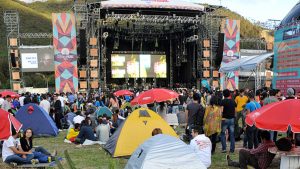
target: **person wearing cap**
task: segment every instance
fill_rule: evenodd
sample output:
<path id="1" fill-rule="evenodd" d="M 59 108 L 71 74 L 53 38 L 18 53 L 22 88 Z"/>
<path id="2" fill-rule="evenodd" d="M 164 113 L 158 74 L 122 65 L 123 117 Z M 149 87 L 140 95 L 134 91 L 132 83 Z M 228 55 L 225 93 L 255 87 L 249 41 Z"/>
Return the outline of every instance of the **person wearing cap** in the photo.
<path id="1" fill-rule="evenodd" d="M 288 100 L 289 99 L 295 99 L 295 93 L 296 93 L 295 89 L 291 88 L 288 88 L 287 91 L 287 95 L 286 99 Z"/>

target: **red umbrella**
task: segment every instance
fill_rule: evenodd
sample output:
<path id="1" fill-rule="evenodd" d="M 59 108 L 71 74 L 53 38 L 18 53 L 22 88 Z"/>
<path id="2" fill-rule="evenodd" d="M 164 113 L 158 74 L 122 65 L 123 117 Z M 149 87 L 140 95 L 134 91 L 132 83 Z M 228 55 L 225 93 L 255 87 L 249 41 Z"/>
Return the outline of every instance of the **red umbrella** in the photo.
<path id="1" fill-rule="evenodd" d="M 256 110 L 247 115 L 246 119 L 246 123 L 251 126 L 254 125 L 258 128 L 266 130 L 272 130 L 276 131 L 283 132 L 287 131 L 289 126 L 290 126 L 292 131 L 296 133 L 300 133 L 300 100 L 296 99 L 291 99 L 273 103 L 262 107 L 262 108 Z"/>
<path id="2" fill-rule="evenodd" d="M 5 96 L 9 95 L 13 98 L 19 97 L 19 94 L 16 93 L 12 91 L 7 90 L 0 92 L 0 93 L 2 96 L 3 97 L 7 97 Z"/>
<path id="3" fill-rule="evenodd" d="M 135 93 L 130 92 L 132 91 L 126 90 L 120 90 L 115 92 L 114 91 L 114 95 L 118 97 L 120 96 L 124 96 L 126 95 L 129 96 L 127 95 L 131 96 Z"/>
<path id="4" fill-rule="evenodd" d="M 148 104 L 156 102 L 161 102 L 176 98 L 180 95 L 179 94 L 171 90 L 166 89 L 162 89 L 156 88 L 144 92 L 140 94 L 134 99 L 131 102 L 132 105 L 136 105 L 137 104 L 141 105 L 144 104 Z"/>
<path id="5" fill-rule="evenodd" d="M 9 138 L 12 134 L 11 130 L 11 126 L 12 128 L 13 126 L 18 133 L 22 127 L 22 124 L 13 116 L 9 113 L 2 109 L 0 109 L 0 140 L 4 140 Z"/>

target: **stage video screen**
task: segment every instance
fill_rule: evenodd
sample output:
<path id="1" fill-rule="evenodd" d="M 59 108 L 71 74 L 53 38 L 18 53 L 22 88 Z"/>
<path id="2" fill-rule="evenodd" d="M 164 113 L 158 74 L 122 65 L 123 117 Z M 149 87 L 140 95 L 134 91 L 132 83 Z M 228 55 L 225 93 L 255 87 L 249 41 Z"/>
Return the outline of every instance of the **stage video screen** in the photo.
<path id="1" fill-rule="evenodd" d="M 22 66 L 22 71 L 25 72 L 53 72 L 54 70 L 54 51 L 52 46 L 22 46 L 18 49 L 20 49 L 21 60 Z"/>
<path id="2" fill-rule="evenodd" d="M 112 54 L 111 56 L 111 60 L 112 78 L 167 78 L 167 74 L 166 55 L 150 54 Z"/>

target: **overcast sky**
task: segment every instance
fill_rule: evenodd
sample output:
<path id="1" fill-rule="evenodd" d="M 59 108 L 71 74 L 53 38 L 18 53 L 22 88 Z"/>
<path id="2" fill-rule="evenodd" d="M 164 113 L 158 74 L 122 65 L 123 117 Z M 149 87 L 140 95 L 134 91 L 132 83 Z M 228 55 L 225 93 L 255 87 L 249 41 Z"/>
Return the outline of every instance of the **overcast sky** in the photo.
<path id="1" fill-rule="evenodd" d="M 299 0 L 184 0 L 187 1 L 198 3 L 205 3 L 214 5 L 218 5 L 222 4 L 222 6 L 229 8 L 229 9 L 238 13 L 242 15 L 247 18 L 252 19 L 259 21 L 266 21 L 270 19 L 282 20 L 292 8 Z"/>

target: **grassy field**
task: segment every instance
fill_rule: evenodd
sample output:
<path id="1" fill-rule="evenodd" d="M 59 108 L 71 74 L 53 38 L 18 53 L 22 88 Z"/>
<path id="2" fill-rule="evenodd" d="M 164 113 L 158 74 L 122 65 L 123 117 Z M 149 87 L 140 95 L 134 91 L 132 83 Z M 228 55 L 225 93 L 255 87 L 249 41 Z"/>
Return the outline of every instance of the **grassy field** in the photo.
<path id="1" fill-rule="evenodd" d="M 69 154 L 77 169 L 123 169 L 126 164 L 128 159 L 122 158 L 113 158 L 104 150 L 103 150 L 101 146 L 97 145 L 89 146 L 78 148 L 73 144 L 68 144 L 63 142 L 66 133 L 65 131 L 60 133 L 58 137 L 44 138 L 38 138 L 34 139 L 34 145 L 39 145 L 44 147 L 50 151 L 57 150 L 58 152 L 58 156 L 64 157 L 64 150 L 68 150 Z M 231 167 L 228 167 L 225 158 L 225 154 L 221 152 L 221 144 L 218 142 L 216 152 L 212 157 L 212 162 L 211 169 L 231 169 Z M 241 147 L 242 142 L 238 142 L 236 145 L 236 150 L 234 154 L 231 154 L 231 158 L 235 160 L 238 158 L 238 151 Z M 279 168 L 279 163 L 278 158 L 273 161 L 271 169 Z M 8 168 L 7 165 L 0 162 L 0 168 Z M 67 169 L 69 168 L 65 160 L 63 162 L 63 167 Z"/>

